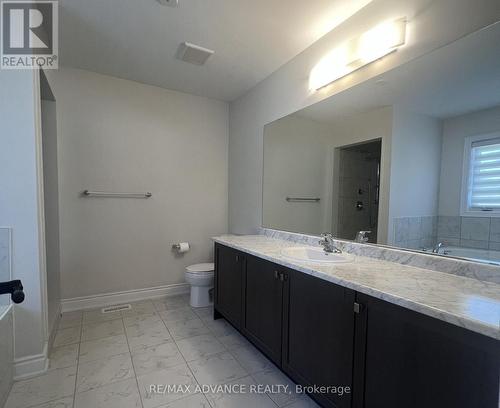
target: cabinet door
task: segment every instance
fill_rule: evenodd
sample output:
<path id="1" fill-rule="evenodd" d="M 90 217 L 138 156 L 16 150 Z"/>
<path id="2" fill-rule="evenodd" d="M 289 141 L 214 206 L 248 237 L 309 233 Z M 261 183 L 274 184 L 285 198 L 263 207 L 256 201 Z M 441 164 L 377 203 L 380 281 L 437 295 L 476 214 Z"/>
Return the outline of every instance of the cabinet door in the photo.
<path id="1" fill-rule="evenodd" d="M 288 278 L 285 283 L 283 370 L 298 383 L 302 385 L 333 386 L 351 387 L 352 377 L 354 329 L 354 313 L 353 309 L 355 296 L 353 291 L 300 272 L 287 270 Z M 351 394 L 345 393 L 341 395 L 332 392 L 312 395 L 322 406 L 335 407 L 351 407 Z"/>
<path id="2" fill-rule="evenodd" d="M 497 341 L 449 324 L 365 295 L 358 294 L 358 302 L 363 305 L 363 310 L 357 319 L 360 329 L 356 334 L 357 348 L 362 359 L 355 364 L 356 383 L 361 385 L 364 393 L 355 393 L 355 408 L 402 408 L 442 408 L 446 407 L 461 408 L 498 408 L 500 364 L 500 346 Z"/>
<path id="3" fill-rule="evenodd" d="M 234 325 L 239 328 L 241 327 L 242 307 L 242 291 L 243 289 L 242 272 L 244 265 L 244 257 L 239 251 L 220 245 L 216 245 L 215 250 L 215 287 L 216 291 L 215 296 L 215 309 L 224 317 Z"/>
<path id="4" fill-rule="evenodd" d="M 278 365 L 281 363 L 282 329 L 282 304 L 283 288 L 282 277 L 279 266 L 259 258 L 248 256 L 246 261 L 245 280 L 245 292 L 243 330 L 244 334 L 265 354 Z"/>

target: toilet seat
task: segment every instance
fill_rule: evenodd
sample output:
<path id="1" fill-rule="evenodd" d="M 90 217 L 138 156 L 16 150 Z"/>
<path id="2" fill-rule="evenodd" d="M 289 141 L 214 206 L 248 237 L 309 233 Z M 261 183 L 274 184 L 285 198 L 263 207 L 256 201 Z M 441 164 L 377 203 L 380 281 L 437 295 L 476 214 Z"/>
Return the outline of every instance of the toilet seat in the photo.
<path id="1" fill-rule="evenodd" d="M 213 274 L 214 272 L 214 263 L 199 263 L 201 264 L 197 264 L 191 265 L 187 267 L 186 268 L 187 273 L 201 275 L 209 274 Z"/>

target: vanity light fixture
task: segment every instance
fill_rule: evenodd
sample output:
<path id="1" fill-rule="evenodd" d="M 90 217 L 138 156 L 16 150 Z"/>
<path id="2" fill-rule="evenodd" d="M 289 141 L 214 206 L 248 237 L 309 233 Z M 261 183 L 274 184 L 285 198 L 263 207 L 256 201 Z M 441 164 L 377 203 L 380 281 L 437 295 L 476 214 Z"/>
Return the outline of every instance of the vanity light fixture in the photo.
<path id="1" fill-rule="evenodd" d="M 316 64 L 310 73 L 309 82 L 309 88 L 312 90 L 317 90 L 358 69 L 396 50 L 405 43 L 406 31 L 406 18 L 402 18 L 397 20 L 384 22 L 367 31 L 359 36 L 350 40 L 331 51 Z"/>

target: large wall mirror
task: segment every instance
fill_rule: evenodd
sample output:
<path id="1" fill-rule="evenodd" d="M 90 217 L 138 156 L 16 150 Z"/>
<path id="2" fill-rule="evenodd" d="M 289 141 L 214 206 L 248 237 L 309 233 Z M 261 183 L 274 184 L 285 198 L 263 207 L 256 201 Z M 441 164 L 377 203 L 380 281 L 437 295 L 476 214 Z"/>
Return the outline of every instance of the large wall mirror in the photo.
<path id="1" fill-rule="evenodd" d="M 263 227 L 317 235 L 327 231 L 342 239 L 354 240 L 359 231 L 368 231 L 369 242 L 490 262 L 500 262 L 500 46 L 500 22 L 323 101 L 266 125 L 264 131 Z"/>

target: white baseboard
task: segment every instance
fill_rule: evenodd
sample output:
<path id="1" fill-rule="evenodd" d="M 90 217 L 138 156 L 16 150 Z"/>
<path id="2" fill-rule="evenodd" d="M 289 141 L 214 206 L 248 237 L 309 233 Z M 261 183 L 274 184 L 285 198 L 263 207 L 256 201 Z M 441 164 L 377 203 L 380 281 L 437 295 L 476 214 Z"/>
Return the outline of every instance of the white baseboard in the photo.
<path id="1" fill-rule="evenodd" d="M 48 347 L 45 343 L 44 350 L 41 354 L 15 359 L 13 363 L 14 365 L 14 380 L 20 380 L 32 377 L 43 373 L 47 371 L 49 362 L 48 357 Z"/>
<path id="2" fill-rule="evenodd" d="M 189 284 L 186 283 L 182 283 L 142 289 L 119 292 L 101 294 L 97 295 L 67 299 L 61 300 L 62 312 L 68 312 L 78 310 L 89 309 L 119 304 L 123 303 L 143 300 L 170 295 L 184 294 L 189 292 L 190 288 Z"/>

